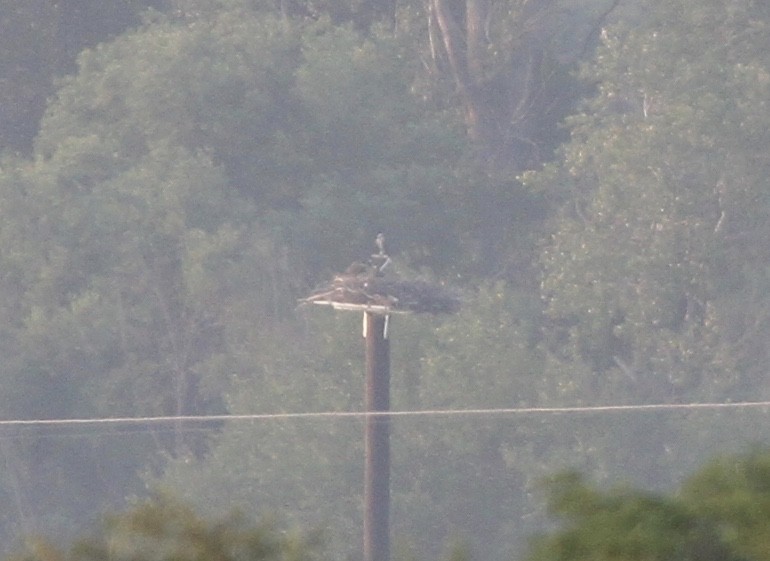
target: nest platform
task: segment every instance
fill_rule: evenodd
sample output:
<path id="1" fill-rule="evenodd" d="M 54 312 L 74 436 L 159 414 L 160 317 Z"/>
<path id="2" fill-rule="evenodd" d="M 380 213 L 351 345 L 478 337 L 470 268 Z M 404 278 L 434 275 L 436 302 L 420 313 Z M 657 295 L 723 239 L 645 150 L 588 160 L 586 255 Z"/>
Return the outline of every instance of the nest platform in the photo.
<path id="1" fill-rule="evenodd" d="M 311 304 L 328 305 L 341 310 L 360 310 L 384 314 L 397 313 L 417 313 L 440 314 L 454 313 L 460 309 L 460 299 L 445 287 L 418 280 L 405 280 L 368 275 L 337 275 L 329 285 L 319 288 L 306 298 L 299 301 L 303 304 Z"/>

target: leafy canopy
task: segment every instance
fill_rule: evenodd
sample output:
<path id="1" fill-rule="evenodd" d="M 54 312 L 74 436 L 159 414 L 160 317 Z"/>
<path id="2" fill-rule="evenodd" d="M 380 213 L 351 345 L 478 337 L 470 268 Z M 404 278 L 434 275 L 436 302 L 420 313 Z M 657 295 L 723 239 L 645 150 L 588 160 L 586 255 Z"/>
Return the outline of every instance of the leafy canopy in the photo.
<path id="1" fill-rule="evenodd" d="M 766 451 L 756 451 L 747 454 L 717 458 L 708 463 L 685 481 L 679 492 L 666 496 L 623 487 L 601 490 L 589 484 L 578 473 L 570 472 L 554 476 L 545 481 L 550 512 L 560 523 L 560 528 L 535 540 L 528 556 L 529 561 L 575 561 L 591 559 L 620 561 L 681 559 L 727 561 L 745 559 L 764 560 L 770 557 L 770 454 Z"/>

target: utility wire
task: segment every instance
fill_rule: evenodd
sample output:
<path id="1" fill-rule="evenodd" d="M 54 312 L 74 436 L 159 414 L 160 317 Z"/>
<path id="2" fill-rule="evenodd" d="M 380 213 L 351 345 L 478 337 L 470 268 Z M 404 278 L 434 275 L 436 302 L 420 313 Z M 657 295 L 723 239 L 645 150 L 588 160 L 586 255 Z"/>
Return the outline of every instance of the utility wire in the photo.
<path id="1" fill-rule="evenodd" d="M 580 414 L 693 410 L 769 408 L 770 401 L 745 401 L 743 402 L 707 402 L 582 406 L 457 409 L 430 409 L 368 412 L 324 411 L 318 412 L 194 415 L 162 416 L 43 419 L 16 419 L 0 420 L 0 427 L 65 426 L 76 426 L 106 424 L 116 425 L 213 422 L 224 421 L 260 421 L 290 419 L 361 418 L 370 416 L 383 417 L 469 416 L 541 415 L 558 414 Z"/>

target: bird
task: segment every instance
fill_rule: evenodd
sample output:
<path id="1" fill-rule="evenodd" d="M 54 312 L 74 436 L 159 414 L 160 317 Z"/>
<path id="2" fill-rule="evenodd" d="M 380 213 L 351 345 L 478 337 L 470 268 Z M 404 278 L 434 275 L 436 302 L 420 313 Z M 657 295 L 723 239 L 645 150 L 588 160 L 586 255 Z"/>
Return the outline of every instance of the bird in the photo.
<path id="1" fill-rule="evenodd" d="M 344 272 L 343 275 L 346 277 L 353 277 L 368 276 L 371 271 L 369 266 L 362 262 L 356 261 L 349 266 Z"/>
<path id="2" fill-rule="evenodd" d="M 371 256 L 371 260 L 372 264 L 375 269 L 375 275 L 382 276 L 384 269 L 391 263 L 391 259 L 385 252 L 384 243 L 384 236 L 382 233 L 378 233 L 376 237 L 375 242 L 378 248 L 379 252 Z"/>

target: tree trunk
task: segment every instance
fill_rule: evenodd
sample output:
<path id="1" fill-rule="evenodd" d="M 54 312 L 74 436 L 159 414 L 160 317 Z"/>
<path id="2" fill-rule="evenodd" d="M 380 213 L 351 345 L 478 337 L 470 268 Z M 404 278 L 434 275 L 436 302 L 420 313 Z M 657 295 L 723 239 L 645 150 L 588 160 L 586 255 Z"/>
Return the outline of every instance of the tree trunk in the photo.
<path id="1" fill-rule="evenodd" d="M 490 133 L 489 120 L 486 116 L 481 94 L 483 38 L 483 16 L 486 0 L 468 0 L 466 7 L 466 30 L 464 34 L 451 11 L 450 0 L 432 0 L 432 9 L 447 57 L 451 71 L 464 107 L 466 126 L 471 139 L 483 146 L 489 144 L 492 140 Z M 475 44 L 471 46 L 468 37 L 472 37 Z"/>

